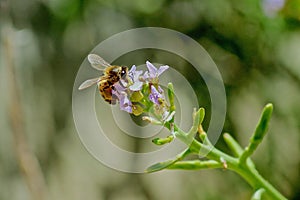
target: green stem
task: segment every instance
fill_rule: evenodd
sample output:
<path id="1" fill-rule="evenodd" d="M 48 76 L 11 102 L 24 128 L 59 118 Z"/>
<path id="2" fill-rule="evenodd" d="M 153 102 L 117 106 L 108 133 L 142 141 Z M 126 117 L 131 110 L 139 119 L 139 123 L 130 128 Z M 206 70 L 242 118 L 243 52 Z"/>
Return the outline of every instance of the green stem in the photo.
<path id="1" fill-rule="evenodd" d="M 209 153 L 205 156 L 209 159 L 214 160 L 219 162 L 222 157 L 226 162 L 228 170 L 229 169 L 239 174 L 256 190 L 260 188 L 264 188 L 267 194 L 275 200 L 285 200 L 286 198 L 278 191 L 267 181 L 262 177 L 254 167 L 248 165 L 248 162 L 244 164 L 240 164 L 238 158 L 235 158 L 226 154 L 215 148 L 210 148 L 202 144 L 196 140 L 194 139 L 190 145 L 190 150 L 194 153 L 196 153 L 200 152 L 201 148 L 205 148 L 205 151 L 209 151 Z"/>
<path id="2" fill-rule="evenodd" d="M 200 137 L 203 141 L 208 140 L 205 133 L 202 129 L 201 125 L 204 115 L 203 111 L 199 110 L 193 114 L 193 124 L 189 132 L 187 134 L 175 124 L 174 125 L 175 136 L 189 147 L 183 154 L 178 155 L 176 159 L 156 164 L 148 168 L 148 172 L 158 171 L 166 168 L 171 169 L 196 169 L 219 168 L 223 166 L 227 169 L 234 171 L 243 177 L 252 187 L 255 191 L 264 190 L 273 200 L 285 200 L 287 199 L 266 180 L 262 177 L 256 169 L 254 164 L 249 157 L 254 151 L 265 135 L 273 108 L 271 104 L 268 104 L 265 108 L 259 123 L 248 147 L 244 152 L 239 144 L 228 134 L 223 135 L 226 142 L 237 157 L 233 157 L 211 146 L 209 141 L 201 143 L 194 138 L 197 131 L 199 131 Z M 186 155 L 191 153 L 206 157 L 209 161 L 181 161 Z M 169 124 L 165 124 L 166 128 L 170 129 Z"/>
<path id="3" fill-rule="evenodd" d="M 245 167 L 245 168 L 240 167 L 239 169 L 234 169 L 234 171 L 241 175 L 252 187 L 256 190 L 260 188 L 264 188 L 266 192 L 272 199 L 285 200 L 287 199 L 266 180 L 260 175 L 258 171 L 254 168 Z"/>

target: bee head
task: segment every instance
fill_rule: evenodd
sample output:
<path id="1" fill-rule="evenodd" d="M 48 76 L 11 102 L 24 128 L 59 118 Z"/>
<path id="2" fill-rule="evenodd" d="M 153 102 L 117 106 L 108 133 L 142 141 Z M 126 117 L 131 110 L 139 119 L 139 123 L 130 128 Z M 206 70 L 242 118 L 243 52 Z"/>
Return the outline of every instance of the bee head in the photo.
<path id="1" fill-rule="evenodd" d="M 125 78 L 126 74 L 127 76 L 128 68 L 124 66 L 123 66 L 121 68 L 121 77 L 124 78 Z"/>

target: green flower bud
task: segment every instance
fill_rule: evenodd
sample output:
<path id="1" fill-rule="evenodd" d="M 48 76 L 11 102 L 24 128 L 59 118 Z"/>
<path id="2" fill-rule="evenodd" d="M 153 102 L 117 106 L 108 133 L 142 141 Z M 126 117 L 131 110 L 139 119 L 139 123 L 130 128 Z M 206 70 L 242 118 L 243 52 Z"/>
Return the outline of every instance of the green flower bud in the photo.
<path id="1" fill-rule="evenodd" d="M 132 113 L 136 116 L 137 116 L 141 115 L 144 111 L 144 109 L 142 108 L 143 107 L 138 104 L 133 104 L 132 107 Z"/>
<path id="2" fill-rule="evenodd" d="M 144 96 L 141 91 L 135 91 L 135 93 L 134 91 L 130 97 L 131 102 L 140 102 L 143 98 Z"/>

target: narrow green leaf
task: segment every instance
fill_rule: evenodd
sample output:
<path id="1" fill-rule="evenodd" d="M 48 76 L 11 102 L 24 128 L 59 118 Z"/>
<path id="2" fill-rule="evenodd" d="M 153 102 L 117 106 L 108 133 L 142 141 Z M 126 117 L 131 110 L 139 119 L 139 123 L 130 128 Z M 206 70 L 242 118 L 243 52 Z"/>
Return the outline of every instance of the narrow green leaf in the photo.
<path id="1" fill-rule="evenodd" d="M 188 136 L 194 137 L 194 136 L 198 130 L 198 128 L 200 121 L 200 116 L 202 111 L 203 113 L 203 109 L 200 108 L 197 112 L 196 108 L 195 107 L 193 114 L 193 123 L 191 128 L 188 133 Z"/>
<path id="2" fill-rule="evenodd" d="M 169 161 L 161 162 L 157 163 L 153 165 L 148 168 L 147 168 L 146 172 L 149 173 L 150 173 L 162 170 L 166 168 L 176 162 L 178 160 L 167 160 Z"/>
<path id="3" fill-rule="evenodd" d="M 203 161 L 197 160 L 194 160 L 190 161 L 180 161 L 168 166 L 168 169 L 177 169 L 190 170 L 207 169 L 223 168 L 223 164 L 213 160 Z"/>
<path id="4" fill-rule="evenodd" d="M 181 160 L 192 152 L 190 150 L 189 148 L 187 149 L 181 153 L 177 155 L 175 159 L 162 162 L 157 163 L 153 165 L 146 169 L 146 172 L 149 173 L 150 173 L 162 170 L 166 168 L 180 160 Z"/>
<path id="5" fill-rule="evenodd" d="M 199 123 L 202 124 L 203 121 L 205 116 L 205 109 L 204 108 L 200 108 L 199 111 L 200 117 L 199 121 L 200 119 Z"/>
<path id="6" fill-rule="evenodd" d="M 251 139 L 253 142 L 258 141 L 260 142 L 266 134 L 268 129 L 269 124 L 271 117 L 273 109 L 273 105 L 271 104 L 267 104 L 264 109 L 262 113 L 262 115 L 259 122 L 257 126 L 254 134 Z"/>
<path id="7" fill-rule="evenodd" d="M 247 159 L 247 158 L 251 156 L 258 146 L 262 141 L 267 132 L 273 109 L 273 105 L 271 104 L 267 104 L 264 108 L 260 119 L 257 125 L 256 129 L 254 133 L 250 139 L 250 143 L 249 144 L 245 149 L 241 156 L 240 157 L 240 161 L 241 163 L 245 163 Z"/>
<path id="8" fill-rule="evenodd" d="M 174 97 L 174 88 L 172 83 L 168 83 L 168 94 L 170 106 L 170 112 L 175 111 L 176 107 L 175 108 Z"/>
<path id="9" fill-rule="evenodd" d="M 234 156 L 238 157 L 243 153 L 243 149 L 242 148 L 238 143 L 230 134 L 226 133 L 224 133 L 223 136 L 224 140 L 229 148 L 233 153 Z"/>

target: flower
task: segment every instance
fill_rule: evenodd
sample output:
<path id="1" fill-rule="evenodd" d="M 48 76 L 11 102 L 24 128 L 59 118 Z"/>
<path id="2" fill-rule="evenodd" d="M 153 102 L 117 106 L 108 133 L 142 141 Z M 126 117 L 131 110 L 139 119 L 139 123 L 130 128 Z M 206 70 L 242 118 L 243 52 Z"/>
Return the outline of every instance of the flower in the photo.
<path id="1" fill-rule="evenodd" d="M 162 66 L 161 65 L 158 69 L 148 61 L 146 63 L 148 69 L 142 77 L 143 71 L 141 70 L 137 70 L 137 68 L 134 64 L 128 72 L 128 76 L 115 83 L 112 91 L 113 99 L 114 104 L 117 100 L 120 105 L 120 109 L 129 113 L 133 114 L 137 116 L 141 115 L 144 111 L 149 111 L 150 107 L 153 106 L 152 111 L 156 114 L 160 121 L 165 122 L 170 121 L 173 117 L 175 113 L 170 113 L 169 108 L 165 102 L 166 102 L 163 89 L 158 85 L 159 81 L 159 76 L 170 67 L 166 65 Z M 149 98 L 145 98 L 146 95 Z M 150 86 L 150 92 L 149 88 Z"/>
<path id="2" fill-rule="evenodd" d="M 159 80 L 158 77 L 165 71 L 170 67 L 168 65 L 160 66 L 158 70 L 153 64 L 148 61 L 146 61 L 146 65 L 148 69 L 148 71 L 146 71 L 143 77 L 144 80 L 148 80 L 151 83 L 157 84 Z"/>
<path id="3" fill-rule="evenodd" d="M 263 0 L 262 2 L 262 6 L 264 11 L 266 15 L 270 17 L 274 17 L 282 8 L 283 10 L 283 8 L 285 4 L 285 0 Z"/>
<path id="4" fill-rule="evenodd" d="M 132 104 L 127 95 L 125 92 L 123 92 L 119 99 L 120 101 L 120 109 L 129 113 L 132 113 Z"/>
<path id="5" fill-rule="evenodd" d="M 120 99 L 121 94 L 124 93 L 125 93 L 126 88 L 119 82 L 118 82 L 114 84 L 114 89 L 112 91 L 112 95 L 116 97 L 118 98 L 116 99 Z"/>
<path id="6" fill-rule="evenodd" d="M 163 90 L 159 87 L 161 86 L 158 86 L 159 90 L 159 91 L 154 87 L 156 86 L 151 85 L 151 92 L 149 96 L 149 100 L 153 102 L 153 103 L 157 105 L 161 105 L 162 101 L 163 98 L 164 100 L 164 97 L 162 93 Z"/>
<path id="7" fill-rule="evenodd" d="M 132 91 L 137 91 L 141 90 L 141 89 L 143 85 L 143 81 L 142 83 L 139 79 L 140 75 L 144 72 L 141 70 L 136 70 L 136 66 L 134 64 L 128 73 L 128 75 L 131 80 L 133 84 L 129 86 L 129 89 Z"/>
<path id="8" fill-rule="evenodd" d="M 114 84 L 114 90 L 112 90 L 112 95 L 116 97 L 119 101 L 120 105 L 120 109 L 129 113 L 132 113 L 132 102 L 130 101 L 126 92 L 126 88 L 121 84 L 118 82 Z"/>

